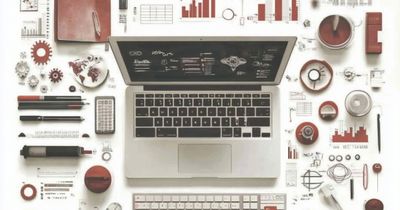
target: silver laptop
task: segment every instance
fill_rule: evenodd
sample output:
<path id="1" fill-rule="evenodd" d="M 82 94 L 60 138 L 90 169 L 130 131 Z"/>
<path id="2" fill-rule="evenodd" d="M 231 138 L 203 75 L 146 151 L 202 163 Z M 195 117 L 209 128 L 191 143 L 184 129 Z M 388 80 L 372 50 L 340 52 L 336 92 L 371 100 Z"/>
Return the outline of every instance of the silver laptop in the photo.
<path id="1" fill-rule="evenodd" d="M 296 37 L 110 37 L 109 41 L 125 82 L 128 86 L 126 90 L 125 131 L 125 175 L 129 178 L 181 178 L 204 177 L 229 178 L 277 178 L 280 173 L 280 121 L 279 90 L 277 86 L 281 80 L 296 41 Z"/>

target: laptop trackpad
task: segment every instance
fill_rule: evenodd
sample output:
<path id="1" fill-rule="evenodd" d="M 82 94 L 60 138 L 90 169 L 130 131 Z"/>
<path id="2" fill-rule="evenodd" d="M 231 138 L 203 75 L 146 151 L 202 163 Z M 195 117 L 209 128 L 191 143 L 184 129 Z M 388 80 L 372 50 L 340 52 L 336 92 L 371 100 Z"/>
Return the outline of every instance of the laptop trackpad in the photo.
<path id="1" fill-rule="evenodd" d="M 210 174 L 231 173 L 232 169 L 232 165 L 231 161 L 232 151 L 231 145 L 209 144 L 210 145 L 205 144 L 201 145 L 195 144 L 182 144 L 178 146 L 178 169 L 179 173 L 187 173 L 194 174 L 199 173 Z"/>

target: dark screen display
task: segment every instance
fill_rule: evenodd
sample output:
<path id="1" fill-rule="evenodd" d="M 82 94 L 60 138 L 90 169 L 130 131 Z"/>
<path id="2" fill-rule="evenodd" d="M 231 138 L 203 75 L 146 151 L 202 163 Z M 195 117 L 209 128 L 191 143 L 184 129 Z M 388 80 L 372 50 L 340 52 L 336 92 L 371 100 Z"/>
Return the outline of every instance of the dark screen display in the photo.
<path id="1" fill-rule="evenodd" d="M 243 41 L 237 42 L 231 41 L 209 41 L 199 42 L 193 41 L 187 42 L 159 42 L 155 41 L 143 42 L 126 42 L 120 41 L 118 43 L 122 56 L 130 77 L 131 81 L 238 81 L 257 81 L 270 82 L 274 81 L 278 71 L 288 43 L 284 41 L 280 42 L 250 41 Z"/>

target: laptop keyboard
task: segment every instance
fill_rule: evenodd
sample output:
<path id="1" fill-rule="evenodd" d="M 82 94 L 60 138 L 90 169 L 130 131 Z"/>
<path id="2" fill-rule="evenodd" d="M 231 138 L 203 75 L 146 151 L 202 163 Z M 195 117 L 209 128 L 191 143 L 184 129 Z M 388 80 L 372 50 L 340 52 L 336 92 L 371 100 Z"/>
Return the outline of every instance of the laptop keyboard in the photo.
<path id="1" fill-rule="evenodd" d="M 263 194 L 133 194 L 133 210 L 160 210 L 164 209 L 166 210 L 170 209 L 177 210 L 225 210 L 286 210 L 286 194 L 265 193 Z"/>
<path id="2" fill-rule="evenodd" d="M 237 138 L 245 138 L 249 137 L 262 139 L 271 138 L 271 95 L 267 93 L 228 93 L 224 94 L 214 93 L 177 93 L 173 94 L 157 93 L 136 93 L 134 97 L 135 101 L 135 116 L 134 120 L 136 137 L 198 137 Z"/>

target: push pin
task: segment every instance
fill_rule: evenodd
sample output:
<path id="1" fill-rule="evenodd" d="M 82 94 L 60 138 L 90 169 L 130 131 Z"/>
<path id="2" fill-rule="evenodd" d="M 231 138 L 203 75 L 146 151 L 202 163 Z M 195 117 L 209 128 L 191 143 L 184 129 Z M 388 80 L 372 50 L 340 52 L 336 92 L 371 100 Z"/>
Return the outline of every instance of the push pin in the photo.
<path id="1" fill-rule="evenodd" d="M 373 167 L 373 172 L 377 174 L 377 190 L 377 192 L 379 188 L 378 187 L 379 187 L 378 184 L 378 178 L 379 174 L 382 170 L 382 165 L 379 163 L 374 163 L 372 169 Z"/>

